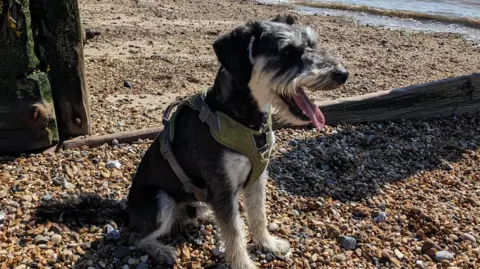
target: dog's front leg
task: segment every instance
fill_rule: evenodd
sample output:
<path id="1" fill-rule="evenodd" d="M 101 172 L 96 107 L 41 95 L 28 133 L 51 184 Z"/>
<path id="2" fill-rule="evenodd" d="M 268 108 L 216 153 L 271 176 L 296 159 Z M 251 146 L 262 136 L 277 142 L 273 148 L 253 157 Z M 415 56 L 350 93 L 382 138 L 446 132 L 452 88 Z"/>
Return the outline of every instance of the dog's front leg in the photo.
<path id="1" fill-rule="evenodd" d="M 227 260 L 231 265 L 232 269 L 256 269 L 255 265 L 248 255 L 244 235 L 242 231 L 243 225 L 242 221 L 240 217 L 238 199 L 238 194 L 231 192 L 218 194 L 212 203 L 212 207 L 215 213 L 216 221 L 219 226 L 221 237 L 225 244 L 225 253 Z"/>
<path id="2" fill-rule="evenodd" d="M 267 223 L 265 206 L 266 192 L 266 185 L 268 176 L 266 171 L 258 180 L 248 186 L 247 187 L 244 192 L 244 200 L 246 208 L 249 229 L 256 244 L 261 248 L 267 251 L 285 253 L 289 251 L 290 245 L 288 241 L 274 237 L 275 236 L 270 235 L 267 229 Z"/>

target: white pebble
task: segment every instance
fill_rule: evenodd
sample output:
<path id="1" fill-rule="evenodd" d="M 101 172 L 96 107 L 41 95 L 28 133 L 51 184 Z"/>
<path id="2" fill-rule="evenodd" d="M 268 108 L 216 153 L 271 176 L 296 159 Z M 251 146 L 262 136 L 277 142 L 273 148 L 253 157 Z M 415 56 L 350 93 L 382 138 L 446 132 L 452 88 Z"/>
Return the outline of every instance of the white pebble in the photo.
<path id="1" fill-rule="evenodd" d="M 271 223 L 269 226 L 269 228 L 268 228 L 270 232 L 275 232 L 279 229 L 279 225 L 275 223 Z"/>
<path id="2" fill-rule="evenodd" d="M 108 169 L 112 169 L 116 168 L 117 169 L 121 168 L 121 163 L 118 161 L 108 161 L 106 165 L 106 166 Z"/>

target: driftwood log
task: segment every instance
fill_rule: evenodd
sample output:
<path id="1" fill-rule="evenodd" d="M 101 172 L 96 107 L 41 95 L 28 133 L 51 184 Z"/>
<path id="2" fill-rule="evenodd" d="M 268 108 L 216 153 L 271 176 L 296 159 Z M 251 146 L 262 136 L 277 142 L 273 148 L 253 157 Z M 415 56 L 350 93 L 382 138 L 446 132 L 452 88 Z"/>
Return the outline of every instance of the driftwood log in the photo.
<path id="1" fill-rule="evenodd" d="M 344 123 L 354 124 L 355 123 L 367 123 L 394 120 L 407 119 L 414 120 L 432 118 L 441 118 L 480 111 L 480 73 L 473 73 L 475 74 L 451 78 L 385 91 L 377 92 L 360 96 L 348 98 L 342 98 L 334 100 L 316 103 L 325 115 L 327 124 L 332 125 Z"/>
<path id="2" fill-rule="evenodd" d="M 383 91 L 350 98 L 343 98 L 317 103 L 326 117 L 327 124 L 332 125 L 344 123 L 366 123 L 405 119 L 415 119 L 442 118 L 450 116 L 476 112 L 480 111 L 480 73 L 471 75 L 451 78 L 387 91 Z M 106 143 L 110 144 L 114 139 L 121 143 L 128 143 L 140 139 L 153 139 L 162 131 L 163 127 L 159 127 L 139 131 L 123 132 L 96 137 L 77 138 L 64 143 L 63 148 L 68 149 L 84 146 L 95 147 Z M 274 118 L 274 129 L 286 128 L 291 126 L 278 124 Z"/>

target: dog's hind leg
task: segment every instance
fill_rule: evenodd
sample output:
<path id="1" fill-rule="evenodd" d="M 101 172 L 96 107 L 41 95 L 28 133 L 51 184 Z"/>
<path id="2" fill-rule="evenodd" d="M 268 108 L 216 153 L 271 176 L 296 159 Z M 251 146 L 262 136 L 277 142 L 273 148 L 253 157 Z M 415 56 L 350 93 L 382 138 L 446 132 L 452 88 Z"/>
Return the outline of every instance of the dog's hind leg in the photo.
<path id="1" fill-rule="evenodd" d="M 290 247 L 289 242 L 285 240 L 277 238 L 269 234 L 267 227 L 267 223 L 265 206 L 266 192 L 266 184 L 268 176 L 266 171 L 258 180 L 248 186 L 244 191 L 244 199 L 247 215 L 248 225 L 254 241 L 258 246 L 267 251 L 274 252 L 280 252 L 284 253 L 288 251 Z"/>
<path id="2" fill-rule="evenodd" d="M 225 245 L 225 253 L 227 261 L 228 261 L 233 269 L 256 269 L 255 265 L 248 255 L 244 235 L 242 230 L 243 226 L 243 223 L 240 217 L 238 201 L 238 194 L 233 192 L 228 191 L 223 193 L 218 193 L 211 203 L 215 216 L 217 224 L 219 225 L 221 237 Z"/>
<path id="3" fill-rule="evenodd" d="M 131 237 L 131 243 L 136 247 L 145 251 L 160 264 L 174 265 L 177 255 L 174 247 L 165 245 L 158 241 L 157 238 L 170 234 L 173 225 L 175 224 L 178 207 L 174 200 L 169 195 L 162 191 L 159 191 L 155 198 L 150 201 L 142 207 L 137 206 L 129 209 L 131 212 L 131 222 L 138 232 Z M 157 227 L 154 229 L 151 227 Z"/>

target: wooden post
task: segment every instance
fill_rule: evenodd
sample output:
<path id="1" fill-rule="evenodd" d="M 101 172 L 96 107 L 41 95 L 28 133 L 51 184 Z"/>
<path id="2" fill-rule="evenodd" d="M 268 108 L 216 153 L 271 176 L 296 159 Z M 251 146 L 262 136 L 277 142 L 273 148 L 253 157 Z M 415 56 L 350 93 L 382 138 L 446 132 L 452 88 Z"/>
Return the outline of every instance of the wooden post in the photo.
<path id="1" fill-rule="evenodd" d="M 0 79 L 0 87 L 2 94 L 0 101 L 0 152 L 22 152 L 41 148 L 49 146 L 59 140 L 58 135 L 50 86 L 46 73 L 36 72 L 24 78 L 16 79 Z"/>
<path id="2" fill-rule="evenodd" d="M 32 16 L 35 28 L 39 34 L 35 41 L 36 46 L 38 46 L 44 68 L 48 70 L 49 77 L 52 89 L 59 130 L 61 137 L 67 137 L 91 134 L 92 130 L 91 127 L 88 94 L 86 85 L 84 64 L 83 45 L 84 34 L 81 25 L 77 0 L 32 0 Z"/>
<path id="3" fill-rule="evenodd" d="M 50 84 L 46 74 L 38 70 L 39 61 L 34 52 L 33 33 L 31 27 L 29 0 L 12 1 L 8 0 L 0 0 L 0 105 L 0 153 L 21 152 L 49 146 L 58 141 L 58 136 L 51 91 Z"/>

